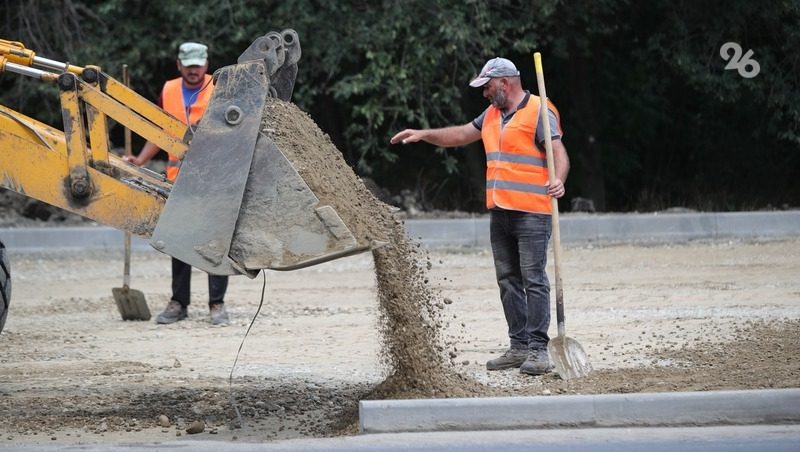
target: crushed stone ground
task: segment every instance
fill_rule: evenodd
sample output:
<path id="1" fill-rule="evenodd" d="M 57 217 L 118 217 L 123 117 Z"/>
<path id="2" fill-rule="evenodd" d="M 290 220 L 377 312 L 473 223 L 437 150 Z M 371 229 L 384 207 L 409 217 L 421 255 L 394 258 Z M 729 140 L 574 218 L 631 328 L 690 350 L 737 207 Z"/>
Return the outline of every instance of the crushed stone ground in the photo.
<path id="1" fill-rule="evenodd" d="M 110 289 L 121 285 L 121 253 L 60 253 L 13 255 L 14 301 L 0 344 L 5 348 L 0 363 L 0 411 L 5 413 L 0 435 L 3 445 L 165 441 L 183 437 L 228 441 L 266 441 L 277 439 L 355 434 L 358 400 L 375 397 L 394 373 L 385 360 L 384 315 L 380 306 L 373 258 L 368 253 L 293 272 L 268 272 L 265 303 L 244 345 L 230 388 L 228 380 L 235 354 L 259 303 L 263 279 L 232 278 L 228 296 L 232 325 L 218 328 L 208 323 L 205 275 L 195 271 L 190 319 L 170 326 L 120 320 Z M 565 296 L 568 335 L 581 342 L 596 369 L 588 378 L 563 382 L 554 374 L 531 378 L 514 371 L 487 372 L 484 362 L 506 348 L 505 328 L 488 250 L 430 252 L 430 282 L 449 302 L 437 307 L 443 326 L 445 367 L 468 384 L 429 389 L 441 397 L 470 397 L 482 395 L 549 395 L 799 387 L 800 380 L 800 285 L 798 281 L 800 240 L 742 242 L 712 242 L 653 246 L 567 247 L 564 251 Z M 169 299 L 169 262 L 166 255 L 134 252 L 132 287 L 143 291 L 152 312 L 159 312 Z M 422 386 L 393 393 L 400 397 L 429 397 Z M 187 436 L 186 427 L 197 419 L 206 423 L 205 432 Z M 231 397 L 243 416 L 244 424 L 237 427 Z M 166 428 L 157 423 L 161 415 L 171 420 Z"/>

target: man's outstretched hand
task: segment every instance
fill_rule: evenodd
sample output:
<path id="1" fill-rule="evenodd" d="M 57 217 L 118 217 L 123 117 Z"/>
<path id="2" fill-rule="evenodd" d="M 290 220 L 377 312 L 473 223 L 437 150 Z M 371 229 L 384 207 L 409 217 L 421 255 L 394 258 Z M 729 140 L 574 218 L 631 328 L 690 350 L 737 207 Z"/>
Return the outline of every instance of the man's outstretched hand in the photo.
<path id="1" fill-rule="evenodd" d="M 415 129 L 406 129 L 398 133 L 393 136 L 390 141 L 391 144 L 397 144 L 399 143 L 406 144 L 420 141 L 422 138 L 422 131 Z"/>

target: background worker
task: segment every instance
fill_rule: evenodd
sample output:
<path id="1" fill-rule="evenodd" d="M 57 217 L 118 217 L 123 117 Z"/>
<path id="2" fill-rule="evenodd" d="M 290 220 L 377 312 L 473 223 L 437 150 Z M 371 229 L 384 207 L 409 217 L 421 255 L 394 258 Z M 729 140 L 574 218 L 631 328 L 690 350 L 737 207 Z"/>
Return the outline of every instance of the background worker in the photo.
<path id="1" fill-rule="evenodd" d="M 191 127 L 195 126 L 205 112 L 214 90 L 212 79 L 208 72 L 207 46 L 199 43 L 187 42 L 180 45 L 177 62 L 177 67 L 180 77 L 167 81 L 161 92 L 159 104 L 162 108 Z M 172 297 L 164 311 L 157 316 L 156 322 L 160 324 L 170 324 L 187 318 L 189 306 L 192 266 L 172 257 Z M 229 317 L 224 305 L 224 298 L 228 284 L 228 276 L 208 275 L 209 305 L 211 323 L 216 325 L 229 323 Z M 147 141 L 138 156 L 125 159 L 139 166 L 143 165 L 152 159 L 160 150 L 154 143 Z M 178 176 L 181 160 L 170 154 L 167 166 L 167 179 L 173 183 Z"/>
<path id="2" fill-rule="evenodd" d="M 570 164 L 566 150 L 561 140 L 560 118 L 555 106 L 548 102 L 548 108 L 555 168 L 554 183 L 549 182 L 544 143 L 544 128 L 540 120 L 540 98 L 522 89 L 519 71 L 510 60 L 495 57 L 486 63 L 478 76 L 470 82 L 470 86 L 483 89 L 483 96 L 492 103 L 479 117 L 464 125 L 433 129 L 406 129 L 391 137 L 391 144 L 423 141 L 442 147 L 463 146 L 482 139 L 487 157 L 486 200 L 490 215 L 490 238 L 501 300 L 508 327 L 510 346 L 501 357 L 486 362 L 487 370 L 515 368 L 526 374 L 539 375 L 550 371 L 551 367 L 547 350 L 550 313 L 549 281 L 546 272 L 547 248 L 552 229 L 550 197 L 563 197 Z"/>

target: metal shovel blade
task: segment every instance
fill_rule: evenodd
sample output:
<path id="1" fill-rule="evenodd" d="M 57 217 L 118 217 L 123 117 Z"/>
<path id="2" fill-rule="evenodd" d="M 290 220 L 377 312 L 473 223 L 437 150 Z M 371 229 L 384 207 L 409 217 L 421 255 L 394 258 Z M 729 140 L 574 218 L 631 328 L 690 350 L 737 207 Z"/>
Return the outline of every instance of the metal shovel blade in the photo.
<path id="1" fill-rule="evenodd" d="M 125 286 L 112 288 L 112 293 L 121 316 L 123 320 L 149 320 L 151 315 L 143 293 L 138 290 Z"/>
<path id="2" fill-rule="evenodd" d="M 556 371 L 562 379 L 568 380 L 587 376 L 593 370 L 588 357 L 581 345 L 575 340 L 566 336 L 559 335 L 548 342 L 548 352 L 555 366 Z"/>

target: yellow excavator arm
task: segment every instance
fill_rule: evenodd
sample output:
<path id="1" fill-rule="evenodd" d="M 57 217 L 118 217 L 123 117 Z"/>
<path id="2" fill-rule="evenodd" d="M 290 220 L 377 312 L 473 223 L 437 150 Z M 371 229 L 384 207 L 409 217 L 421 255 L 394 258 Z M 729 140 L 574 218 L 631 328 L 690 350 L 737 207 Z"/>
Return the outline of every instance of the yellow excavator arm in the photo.
<path id="1" fill-rule="evenodd" d="M 171 187 L 159 176 L 128 164 L 109 151 L 108 121 L 110 117 L 171 153 L 182 155 L 189 147 L 183 140 L 185 125 L 136 93 L 94 67 L 84 68 L 39 57 L 18 42 L 0 40 L 0 71 L 22 75 L 57 84 L 59 88 L 64 130 L 58 130 L 0 104 L 0 167 L 2 171 L 2 186 L 28 196 L 105 224 L 145 237 L 152 234 Z"/>
<path id="2" fill-rule="evenodd" d="M 58 130 L 0 104 L 0 186 L 147 239 L 154 248 L 213 274 L 245 274 L 253 277 L 262 267 L 287 271 L 370 249 L 377 244 L 367 237 L 357 237 L 332 207 L 322 205 L 283 152 L 261 130 L 264 105 L 269 96 L 289 101 L 292 95 L 301 45 L 293 29 L 270 33 L 256 39 L 234 65 L 223 67 L 214 74 L 215 90 L 205 114 L 196 130 L 189 130 L 184 123 L 94 66 L 81 67 L 43 58 L 17 42 L 0 40 L 0 72 L 22 75 L 58 85 L 64 130 Z M 108 126 L 111 119 L 175 156 L 183 158 L 180 175 L 173 185 L 149 170 L 131 165 L 109 150 Z"/>

